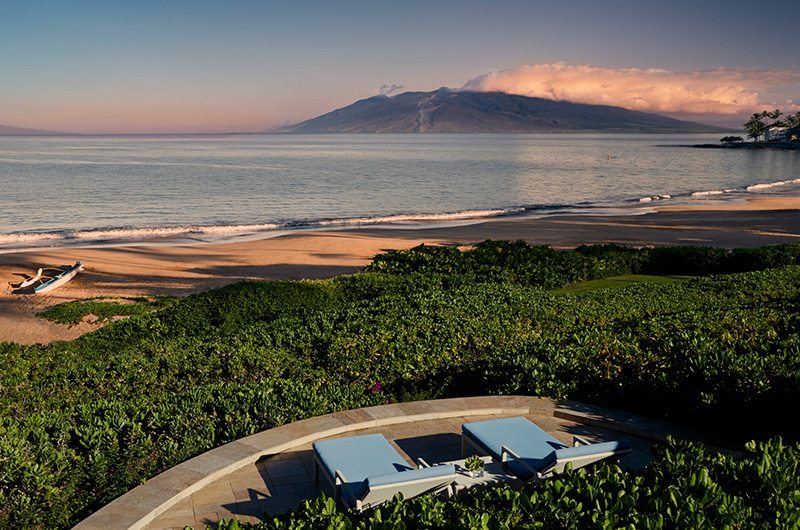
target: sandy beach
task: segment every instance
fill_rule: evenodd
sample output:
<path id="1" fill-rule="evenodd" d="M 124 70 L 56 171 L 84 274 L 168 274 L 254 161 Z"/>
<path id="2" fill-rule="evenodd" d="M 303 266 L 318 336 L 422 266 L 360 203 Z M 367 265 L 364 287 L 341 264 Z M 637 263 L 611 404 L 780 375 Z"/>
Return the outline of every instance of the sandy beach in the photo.
<path id="1" fill-rule="evenodd" d="M 171 295 L 182 296 L 242 280 L 315 279 L 356 272 L 368 263 L 374 255 L 389 249 L 406 249 L 421 244 L 469 244 L 488 239 L 522 240 L 564 248 L 593 243 L 617 243 L 637 246 L 654 245 L 709 245 L 729 248 L 800 242 L 800 198 L 754 198 L 746 202 L 661 207 L 642 215 L 563 215 L 537 219 L 508 217 L 460 226 L 419 228 L 384 228 L 368 227 L 337 231 L 298 232 L 272 238 L 234 242 L 187 245 L 132 245 L 94 248 L 60 248 L 0 254 L 0 340 L 31 344 L 73 339 L 99 326 L 88 322 L 70 327 L 45 320 L 36 315 L 43 309 L 65 301 L 104 297 Z M 65 266 L 79 260 L 86 262 L 85 270 L 67 285 L 47 295 L 13 293 L 13 287 L 38 268 Z"/>

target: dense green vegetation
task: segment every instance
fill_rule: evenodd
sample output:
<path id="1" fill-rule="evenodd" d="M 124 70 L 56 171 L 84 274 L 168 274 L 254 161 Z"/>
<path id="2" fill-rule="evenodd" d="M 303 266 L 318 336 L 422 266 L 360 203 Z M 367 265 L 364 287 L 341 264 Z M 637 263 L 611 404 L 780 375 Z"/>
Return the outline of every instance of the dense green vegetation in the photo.
<path id="1" fill-rule="evenodd" d="M 753 250 L 584 248 L 569 251 L 488 242 L 467 253 L 450 248 L 423 248 L 378 257 L 368 273 L 315 282 L 247 282 L 185 298 L 164 308 L 119 321 L 72 342 L 30 347 L 0 343 L 0 527 L 66 527 L 158 472 L 203 451 L 248 434 L 300 418 L 381 402 L 472 394 L 519 393 L 571 398 L 703 425 L 742 440 L 778 434 L 796 440 L 800 426 L 785 417 L 792 404 L 800 403 L 800 250 L 792 245 Z M 704 276 L 670 283 L 635 282 L 623 288 L 552 292 L 569 284 L 629 274 Z M 369 391 L 379 381 L 381 392 Z"/>
<path id="2" fill-rule="evenodd" d="M 777 127 L 786 129 L 786 141 L 798 141 L 798 136 L 800 136 L 800 111 L 793 115 L 786 115 L 782 120 L 781 117 L 785 115 L 778 108 L 773 111 L 763 111 L 759 113 L 754 113 L 744 125 L 747 137 L 755 141 L 759 141 L 762 137 L 766 139 L 766 134 L 769 130 Z"/>
<path id="3" fill-rule="evenodd" d="M 94 299 L 65 302 L 52 307 L 40 313 L 41 317 L 63 324 L 76 324 L 80 322 L 86 317 L 92 315 L 101 323 L 117 317 L 140 315 L 156 309 L 164 308 L 175 300 L 167 297 L 161 297 L 153 299 L 137 297 L 136 298 L 114 299 Z"/>
<path id="4" fill-rule="evenodd" d="M 390 251 L 375 258 L 367 271 L 397 274 L 422 273 L 449 276 L 460 283 L 481 282 L 507 282 L 553 289 L 577 282 L 623 275 L 706 275 L 753 271 L 800 264 L 800 245 L 779 245 L 750 249 L 722 249 L 703 247 L 667 247 L 638 249 L 614 245 L 583 246 L 571 251 L 560 251 L 544 246 L 530 246 L 522 242 L 486 241 L 465 252 L 449 246 L 430 247 L 422 246 L 406 251 Z"/>
<path id="5" fill-rule="evenodd" d="M 331 499 L 317 499 L 305 502 L 297 512 L 253 525 L 242 525 L 235 521 L 222 522 L 218 530 L 313 530 L 317 529 L 366 530 L 402 529 L 493 530 L 532 529 L 544 530 L 625 529 L 659 530 L 664 529 L 786 529 L 800 527 L 800 446 L 788 446 L 776 439 L 766 443 L 748 443 L 746 454 L 741 458 L 709 453 L 697 445 L 672 441 L 658 449 L 654 460 L 642 473 L 627 472 L 615 466 L 602 465 L 566 473 L 537 485 L 527 486 L 520 490 L 507 486 L 480 491 L 472 491 L 453 500 L 425 497 L 409 502 L 395 501 L 375 510 L 359 514 L 339 511 Z"/>

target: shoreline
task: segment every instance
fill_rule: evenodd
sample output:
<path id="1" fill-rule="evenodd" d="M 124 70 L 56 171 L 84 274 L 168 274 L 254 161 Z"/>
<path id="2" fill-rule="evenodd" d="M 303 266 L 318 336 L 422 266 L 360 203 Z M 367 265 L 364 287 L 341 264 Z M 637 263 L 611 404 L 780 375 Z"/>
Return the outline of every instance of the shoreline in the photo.
<path id="1" fill-rule="evenodd" d="M 130 228 L 108 228 L 76 230 L 79 235 L 71 238 L 57 232 L 41 233 L 24 233 L 0 235 L 0 254 L 37 252 L 56 249 L 82 249 L 139 246 L 186 246 L 229 243 L 265 239 L 312 232 L 333 232 L 375 228 L 383 230 L 444 228 L 475 224 L 507 218 L 536 219 L 559 215 L 639 215 L 654 211 L 650 206 L 637 203 L 622 205 L 548 205 L 493 208 L 437 213 L 411 213 L 389 214 L 384 216 L 320 219 L 316 221 L 277 223 L 216 225 L 195 225 Z M 38 236 L 53 244 L 11 247 L 2 239 L 15 237 L 36 241 Z"/>
<path id="2" fill-rule="evenodd" d="M 51 322 L 35 316 L 42 310 L 62 302 L 92 298 L 168 295 L 182 296 L 244 280 L 284 280 L 325 278 L 360 271 L 376 254 L 393 249 L 406 249 L 422 244 L 469 245 L 487 239 L 523 240 L 533 244 L 546 244 L 558 248 L 569 248 L 584 244 L 614 243 L 634 246 L 697 245 L 727 247 L 750 247 L 783 243 L 800 243 L 800 197 L 758 197 L 739 202 L 647 206 L 649 213 L 634 215 L 563 214 L 540 217 L 511 216 L 425 227 L 369 226 L 288 232 L 277 236 L 244 238 L 232 241 L 209 243 L 161 242 L 155 245 L 136 243 L 108 246 L 46 248 L 0 254 L 0 340 L 30 344 L 72 339 L 101 326 L 85 322 L 71 327 Z M 39 268 L 71 264 L 80 259 L 86 262 L 85 270 L 67 285 L 45 296 L 14 294 L 11 287 Z"/>
<path id="3" fill-rule="evenodd" d="M 541 204 L 493 207 L 478 209 L 438 212 L 395 213 L 358 217 L 304 219 L 236 224 L 207 224 L 82 228 L 42 231 L 20 231 L 0 234 L 0 254 L 31 252 L 60 248 L 98 248 L 126 246 L 189 245 L 232 242 L 279 237 L 286 234 L 309 232 L 347 231 L 357 229 L 423 229 L 475 224 L 508 218 L 537 219 L 561 216 L 629 216 L 642 215 L 664 208 L 671 208 L 676 211 L 686 209 L 727 209 L 727 205 L 743 202 L 766 205 L 754 209 L 777 209 L 769 201 L 782 200 L 794 208 L 792 195 L 761 195 L 762 192 L 772 193 L 785 186 L 800 185 L 800 178 L 787 178 L 782 180 L 752 183 L 733 187 L 650 195 L 634 199 L 610 201 L 586 201 L 569 204 Z"/>
<path id="4" fill-rule="evenodd" d="M 767 196 L 763 197 L 748 197 L 743 201 L 738 201 L 722 200 L 718 202 L 714 202 L 710 200 L 705 200 L 703 204 L 677 204 L 671 205 L 669 204 L 653 206 L 657 211 L 662 212 L 723 211 L 769 211 L 792 210 L 800 209 L 800 197 L 786 196 Z"/>
<path id="5" fill-rule="evenodd" d="M 800 150 L 800 142 L 740 142 L 727 144 L 723 143 L 715 144 L 699 144 L 679 145 L 676 147 L 686 147 L 702 149 L 720 149 L 743 150 L 772 150 L 789 151 Z"/>

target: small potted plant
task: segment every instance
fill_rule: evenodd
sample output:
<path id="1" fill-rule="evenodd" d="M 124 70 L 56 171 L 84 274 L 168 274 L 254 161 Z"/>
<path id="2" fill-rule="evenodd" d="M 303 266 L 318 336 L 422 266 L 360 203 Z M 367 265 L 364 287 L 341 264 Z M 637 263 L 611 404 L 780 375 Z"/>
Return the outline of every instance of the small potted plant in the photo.
<path id="1" fill-rule="evenodd" d="M 467 471 L 467 475 L 473 478 L 479 477 L 483 476 L 484 471 L 485 463 L 482 458 L 476 455 L 473 455 L 465 459 L 464 466 Z"/>

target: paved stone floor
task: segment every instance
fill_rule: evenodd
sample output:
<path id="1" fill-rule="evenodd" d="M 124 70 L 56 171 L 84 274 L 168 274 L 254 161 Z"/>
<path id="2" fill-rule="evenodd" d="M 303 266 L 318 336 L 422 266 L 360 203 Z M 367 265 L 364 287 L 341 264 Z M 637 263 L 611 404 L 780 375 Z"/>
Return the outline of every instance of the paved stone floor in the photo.
<path id="1" fill-rule="evenodd" d="M 302 499 L 317 497 L 321 490 L 314 484 L 311 445 L 263 459 L 256 464 L 241 469 L 210 485 L 175 505 L 148 525 L 146 530 L 182 529 L 187 526 L 198 529 L 213 527 L 221 519 L 236 519 L 249 522 L 257 522 L 266 514 L 275 515 L 297 508 Z M 341 436 L 350 436 L 372 433 L 382 433 L 407 460 L 410 466 L 419 456 L 430 463 L 459 459 L 461 450 L 460 432 L 462 423 L 502 417 L 498 416 L 472 416 L 468 418 L 442 419 L 378 427 L 349 432 Z M 633 468 L 643 467 L 649 460 L 649 441 L 549 416 L 529 415 L 530 419 L 558 439 L 569 445 L 573 435 L 583 436 L 591 441 L 601 441 L 628 438 L 633 442 L 634 451 L 621 464 Z M 321 482 L 322 489 L 331 495 L 329 487 Z"/>

